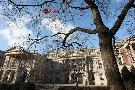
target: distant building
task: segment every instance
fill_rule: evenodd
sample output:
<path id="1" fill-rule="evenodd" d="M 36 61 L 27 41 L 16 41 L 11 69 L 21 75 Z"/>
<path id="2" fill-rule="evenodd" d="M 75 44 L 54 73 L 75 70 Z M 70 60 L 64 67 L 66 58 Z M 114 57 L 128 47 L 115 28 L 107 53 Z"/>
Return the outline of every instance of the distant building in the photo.
<path id="1" fill-rule="evenodd" d="M 34 61 L 35 63 L 34 53 L 28 52 L 23 49 L 24 48 L 18 47 L 14 47 L 9 49 L 5 52 L 5 60 L 3 65 L 0 70 L 1 74 L 0 72 L 1 76 L 0 74 L 0 81 L 3 82 L 13 83 L 18 80 L 20 80 L 24 81 L 28 79 L 27 76 L 28 76 L 31 69 L 34 68 Z"/>
<path id="2" fill-rule="evenodd" d="M 100 54 L 100 50 L 96 48 L 92 48 L 90 49 L 72 50 L 63 51 L 53 52 L 48 54 L 47 57 L 48 60 L 53 61 L 53 63 L 51 63 L 51 69 L 53 69 L 54 70 L 52 78 L 54 83 L 65 83 L 74 84 L 76 83 L 76 79 L 78 79 L 78 83 L 80 84 L 89 85 L 106 85 L 107 83 L 107 81 L 105 75 L 103 64 Z"/>
<path id="3" fill-rule="evenodd" d="M 4 53 L 5 55 L 5 52 L 0 50 L 0 68 L 3 64 L 5 59 Z"/>
<path id="4" fill-rule="evenodd" d="M 30 80 L 36 83 L 47 84 L 74 84 L 76 83 L 86 85 L 107 85 L 107 80 L 105 74 L 103 63 L 101 57 L 100 49 L 96 48 L 92 48 L 86 49 L 88 48 L 82 49 L 75 49 L 63 51 L 53 52 L 49 53 L 46 55 L 39 55 L 32 52 L 25 51 L 23 48 L 19 47 L 14 47 L 4 52 L 6 53 L 5 54 L 5 61 L 3 65 L 0 70 L 0 76 L 1 82 L 6 82 L 13 83 L 18 80 L 21 80 L 26 81 Z M 135 66 L 135 36 L 133 36 L 119 42 L 116 42 L 116 44 L 114 48 L 115 54 L 120 72 L 125 64 L 129 70 L 131 66 Z"/>
<path id="5" fill-rule="evenodd" d="M 107 80 L 106 79 L 103 65 L 102 60 L 101 58 L 99 49 L 95 48 L 93 48 L 89 49 L 72 50 L 53 52 L 48 54 L 48 55 L 43 57 L 43 56 L 38 58 L 35 63 L 35 68 L 31 70 L 31 77 L 30 75 L 31 80 L 35 82 L 36 83 L 57 84 L 75 84 L 77 79 L 79 84 L 88 85 L 105 85 L 107 84 Z"/>
<path id="6" fill-rule="evenodd" d="M 0 50 L 0 68 L 3 66 L 5 58 L 4 54 L 5 52 Z M 0 78 L 2 74 L 2 73 L 1 69 L 0 72 Z"/>
<path id="7" fill-rule="evenodd" d="M 121 72 L 121 70 L 125 64 L 128 68 L 129 70 L 132 65 L 135 67 L 135 36 L 132 36 L 120 42 L 116 42 L 116 50 L 115 48 L 116 57 L 118 61 L 117 60 L 118 63 L 119 69 Z"/>

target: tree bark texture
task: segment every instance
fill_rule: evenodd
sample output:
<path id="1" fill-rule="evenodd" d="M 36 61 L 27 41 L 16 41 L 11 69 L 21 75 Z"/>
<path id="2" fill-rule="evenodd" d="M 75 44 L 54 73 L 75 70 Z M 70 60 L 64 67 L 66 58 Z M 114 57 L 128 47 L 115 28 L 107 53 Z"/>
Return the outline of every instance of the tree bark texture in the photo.
<path id="1" fill-rule="evenodd" d="M 110 90 L 126 90 L 121 76 L 119 71 L 118 67 L 114 53 L 112 43 L 112 36 L 110 32 L 101 32 L 98 34 L 99 38 L 99 42 L 101 54 L 101 57 L 103 61 L 105 72 L 107 80 L 108 85 L 110 86 Z"/>

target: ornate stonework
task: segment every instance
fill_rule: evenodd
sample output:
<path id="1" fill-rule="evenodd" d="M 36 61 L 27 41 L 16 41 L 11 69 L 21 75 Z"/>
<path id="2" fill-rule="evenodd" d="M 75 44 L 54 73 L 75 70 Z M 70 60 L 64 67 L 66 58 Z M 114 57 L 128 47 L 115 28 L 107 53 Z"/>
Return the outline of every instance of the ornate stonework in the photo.
<path id="1" fill-rule="evenodd" d="M 25 82 L 26 79 L 28 79 L 27 76 L 28 76 L 31 69 L 34 68 L 34 60 L 35 62 L 34 58 L 35 60 L 34 55 L 34 53 L 28 52 L 23 49 L 24 48 L 18 47 L 14 47 L 9 49 L 8 49 L 5 54 L 5 61 L 2 67 L 1 68 L 1 75 L 0 79 L 2 83 L 3 82 L 14 83 L 14 82 L 23 78 Z"/>
<path id="2" fill-rule="evenodd" d="M 6 82 L 13 83 L 18 80 L 26 81 L 30 80 L 36 83 L 53 84 L 74 84 L 76 83 L 84 85 L 107 85 L 107 80 L 105 76 L 105 73 L 103 63 L 101 58 L 100 49 L 96 48 L 84 49 L 73 50 L 75 49 L 70 50 L 54 52 L 49 53 L 46 55 L 38 55 L 33 52 L 29 52 L 20 47 L 13 47 L 5 52 L 5 61 L 3 65 L 0 70 L 0 76 L 1 82 Z M 125 65 L 130 69 L 131 65 L 135 66 L 135 36 L 132 36 L 120 42 L 116 42 L 115 48 L 114 48 L 117 61 L 120 72 L 124 65 Z"/>

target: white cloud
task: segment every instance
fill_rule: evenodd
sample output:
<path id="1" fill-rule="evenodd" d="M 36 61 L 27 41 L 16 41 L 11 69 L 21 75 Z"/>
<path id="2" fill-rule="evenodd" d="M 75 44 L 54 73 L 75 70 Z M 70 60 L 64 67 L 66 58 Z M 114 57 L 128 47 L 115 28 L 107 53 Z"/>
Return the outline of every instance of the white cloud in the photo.
<path id="1" fill-rule="evenodd" d="M 27 45 L 24 43 L 26 42 L 26 38 L 22 38 L 25 37 L 27 37 L 29 33 L 30 34 L 33 35 L 32 31 L 25 26 L 31 19 L 29 15 L 25 15 L 25 16 L 16 19 L 16 22 L 8 21 L 8 27 L 1 30 L 0 31 L 0 39 L 1 37 L 7 41 L 8 42 L 4 42 L 7 44 L 11 47 L 15 45 L 19 45 L 25 47 L 26 49 Z M 41 23 L 42 23 L 42 26 L 44 26 L 49 30 L 51 30 L 53 34 L 57 33 L 58 32 L 65 32 L 65 33 L 74 28 L 74 26 L 72 24 L 68 23 L 65 24 L 61 21 L 57 19 L 54 20 L 45 18 L 46 19 L 43 19 Z M 4 17 L 3 15 L 2 17 Z"/>
<path id="2" fill-rule="evenodd" d="M 44 25 L 47 29 L 52 31 L 53 34 L 56 34 L 58 32 L 62 32 L 66 33 L 70 30 L 74 28 L 74 26 L 70 23 L 68 23 L 64 24 L 61 20 L 55 19 L 55 20 L 48 18 L 44 18 L 41 23 L 43 24 L 41 25 Z"/>
<path id="3" fill-rule="evenodd" d="M 29 16 L 24 16 L 20 18 L 19 19 L 18 17 L 16 22 L 10 22 L 12 21 L 8 22 L 9 24 L 9 25 L 6 29 L 0 30 L 0 36 L 6 40 L 8 45 L 12 47 L 12 46 L 17 45 L 18 45 L 22 46 L 26 48 L 27 46 L 27 45 L 22 43 L 26 42 L 26 38 L 23 38 L 29 35 L 27 34 L 32 34 L 32 31 L 26 28 L 25 24 L 29 21 L 30 21 Z"/>

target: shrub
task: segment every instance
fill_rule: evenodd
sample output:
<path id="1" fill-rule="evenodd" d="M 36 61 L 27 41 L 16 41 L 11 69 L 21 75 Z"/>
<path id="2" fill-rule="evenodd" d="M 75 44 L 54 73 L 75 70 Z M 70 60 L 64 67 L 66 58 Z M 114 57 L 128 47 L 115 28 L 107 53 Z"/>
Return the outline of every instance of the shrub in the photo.
<path id="1" fill-rule="evenodd" d="M 18 81 L 16 81 L 13 86 L 12 90 L 20 90 L 20 89 L 22 82 Z"/>
<path id="2" fill-rule="evenodd" d="M 131 77 L 129 76 L 131 76 L 131 72 L 129 71 L 125 65 L 124 66 L 122 70 L 122 74 L 121 72 L 123 80 L 127 82 L 130 81 Z"/>
<path id="3" fill-rule="evenodd" d="M 0 90 L 12 90 L 13 85 L 11 84 L 4 83 L 0 83 Z"/>
<path id="4" fill-rule="evenodd" d="M 20 89 L 21 90 L 35 90 L 35 84 L 31 82 L 24 82 L 26 83 L 22 83 Z"/>

